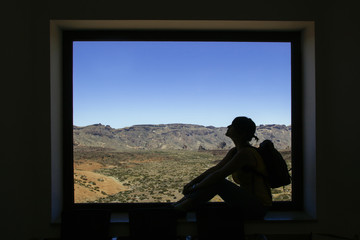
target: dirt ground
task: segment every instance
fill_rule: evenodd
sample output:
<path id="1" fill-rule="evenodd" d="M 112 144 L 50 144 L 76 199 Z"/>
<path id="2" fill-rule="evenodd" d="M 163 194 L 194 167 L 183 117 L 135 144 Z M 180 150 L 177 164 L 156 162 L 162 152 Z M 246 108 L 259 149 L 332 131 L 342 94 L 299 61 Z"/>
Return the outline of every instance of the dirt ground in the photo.
<path id="1" fill-rule="evenodd" d="M 128 189 L 127 187 L 123 186 L 123 184 L 113 177 L 109 177 L 92 171 L 94 171 L 105 167 L 99 163 L 88 161 L 80 161 L 74 164 L 74 177 L 75 187 L 74 185 L 75 193 L 74 191 L 75 199 L 75 203 L 81 203 L 92 202 L 100 198 L 115 194 Z M 110 165 L 105 168 L 111 167 Z"/>

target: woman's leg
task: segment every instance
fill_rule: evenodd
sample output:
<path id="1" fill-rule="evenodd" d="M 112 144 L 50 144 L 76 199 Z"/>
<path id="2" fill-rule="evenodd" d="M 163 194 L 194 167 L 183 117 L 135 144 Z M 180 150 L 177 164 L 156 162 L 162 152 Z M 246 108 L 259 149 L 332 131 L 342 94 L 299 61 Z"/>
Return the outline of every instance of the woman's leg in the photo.
<path id="1" fill-rule="evenodd" d="M 265 214 L 264 209 L 261 202 L 254 197 L 248 192 L 244 189 L 233 183 L 225 179 L 218 183 L 214 185 L 207 188 L 200 189 L 185 196 L 182 200 L 175 204 L 175 208 L 186 211 L 191 210 L 196 208 L 202 204 L 209 201 L 216 195 L 218 195 L 231 207 L 242 213 L 243 216 L 252 216 L 261 217 Z"/>
<path id="2" fill-rule="evenodd" d="M 257 219 L 265 217 L 266 211 L 263 205 L 260 200 L 255 197 L 245 189 L 229 181 L 225 180 L 222 184 L 218 192 L 219 196 L 234 210 L 240 214 L 244 218 L 255 218 Z"/>
<path id="3" fill-rule="evenodd" d="M 258 200 L 250 193 L 245 189 L 227 180 L 225 180 L 221 182 L 221 183 L 217 188 L 216 190 L 218 195 L 227 203 L 231 206 L 234 207 L 252 205 L 253 203 L 260 204 L 261 204 L 259 200 Z"/>
<path id="4" fill-rule="evenodd" d="M 222 182 L 219 183 L 209 187 L 200 189 L 193 192 L 184 196 L 181 200 L 174 204 L 175 209 L 186 211 L 195 209 L 196 208 L 202 204 L 207 202 L 213 198 L 214 196 L 218 194 L 220 188 L 221 189 Z"/>

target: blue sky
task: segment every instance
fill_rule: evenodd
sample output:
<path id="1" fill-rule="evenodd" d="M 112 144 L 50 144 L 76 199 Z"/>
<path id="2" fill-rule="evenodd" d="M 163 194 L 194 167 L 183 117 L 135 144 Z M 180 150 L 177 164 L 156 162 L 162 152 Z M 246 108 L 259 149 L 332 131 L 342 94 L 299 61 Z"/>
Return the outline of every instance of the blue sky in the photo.
<path id="1" fill-rule="evenodd" d="M 74 125 L 83 126 L 99 123 L 116 128 L 120 128 L 140 124 L 157 124 L 178 123 L 197 124 L 208 126 L 224 127 L 230 124 L 235 116 L 247 116 L 253 119 L 257 125 L 262 124 L 291 124 L 291 70 L 290 43 L 258 43 L 236 42 L 74 42 L 73 97 L 74 111 L 73 115 Z"/>

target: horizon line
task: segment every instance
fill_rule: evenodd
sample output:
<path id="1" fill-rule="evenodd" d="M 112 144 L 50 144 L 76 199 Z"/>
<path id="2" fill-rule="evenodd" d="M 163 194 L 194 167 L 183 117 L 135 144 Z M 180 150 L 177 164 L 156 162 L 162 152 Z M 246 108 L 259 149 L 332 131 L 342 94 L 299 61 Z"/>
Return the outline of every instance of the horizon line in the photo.
<path id="1" fill-rule="evenodd" d="M 83 126 L 73 124 L 73 127 L 81 127 L 81 128 L 85 127 L 101 125 L 102 126 L 109 126 L 110 128 L 117 129 L 121 129 L 133 127 L 138 126 L 150 126 L 169 125 L 190 125 L 206 127 L 223 128 L 227 128 L 227 126 L 221 126 L 219 127 L 211 125 L 192 124 L 190 123 L 170 123 L 152 124 L 136 124 L 128 126 L 120 127 L 112 127 L 112 126 L 108 124 L 98 123 L 93 123 L 95 124 L 81 125 Z M 256 127 L 264 126 L 269 125 L 279 125 L 289 127 L 291 127 L 291 124 L 287 125 L 288 124 L 270 123 L 265 123 L 260 124 L 257 124 Z"/>

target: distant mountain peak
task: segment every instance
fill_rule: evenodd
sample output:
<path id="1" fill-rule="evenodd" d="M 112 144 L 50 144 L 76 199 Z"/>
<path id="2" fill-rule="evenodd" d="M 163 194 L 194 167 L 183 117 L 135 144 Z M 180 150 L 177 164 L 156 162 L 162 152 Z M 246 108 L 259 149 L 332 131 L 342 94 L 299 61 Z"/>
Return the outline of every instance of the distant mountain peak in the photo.
<path id="1" fill-rule="evenodd" d="M 82 127 L 73 126 L 74 142 L 78 146 L 84 146 L 112 148 L 118 150 L 135 149 L 177 149 L 196 150 L 200 149 L 215 150 L 233 147 L 233 143 L 229 138 L 225 136 L 226 127 L 218 127 L 176 123 L 166 124 L 141 124 L 123 128 L 115 129 L 109 126 L 100 123 Z M 257 127 L 256 135 L 260 142 L 266 139 L 272 140 L 278 149 L 286 149 L 291 147 L 291 126 L 272 124 L 268 125 L 261 125 Z M 258 143 L 253 142 L 254 146 Z"/>

